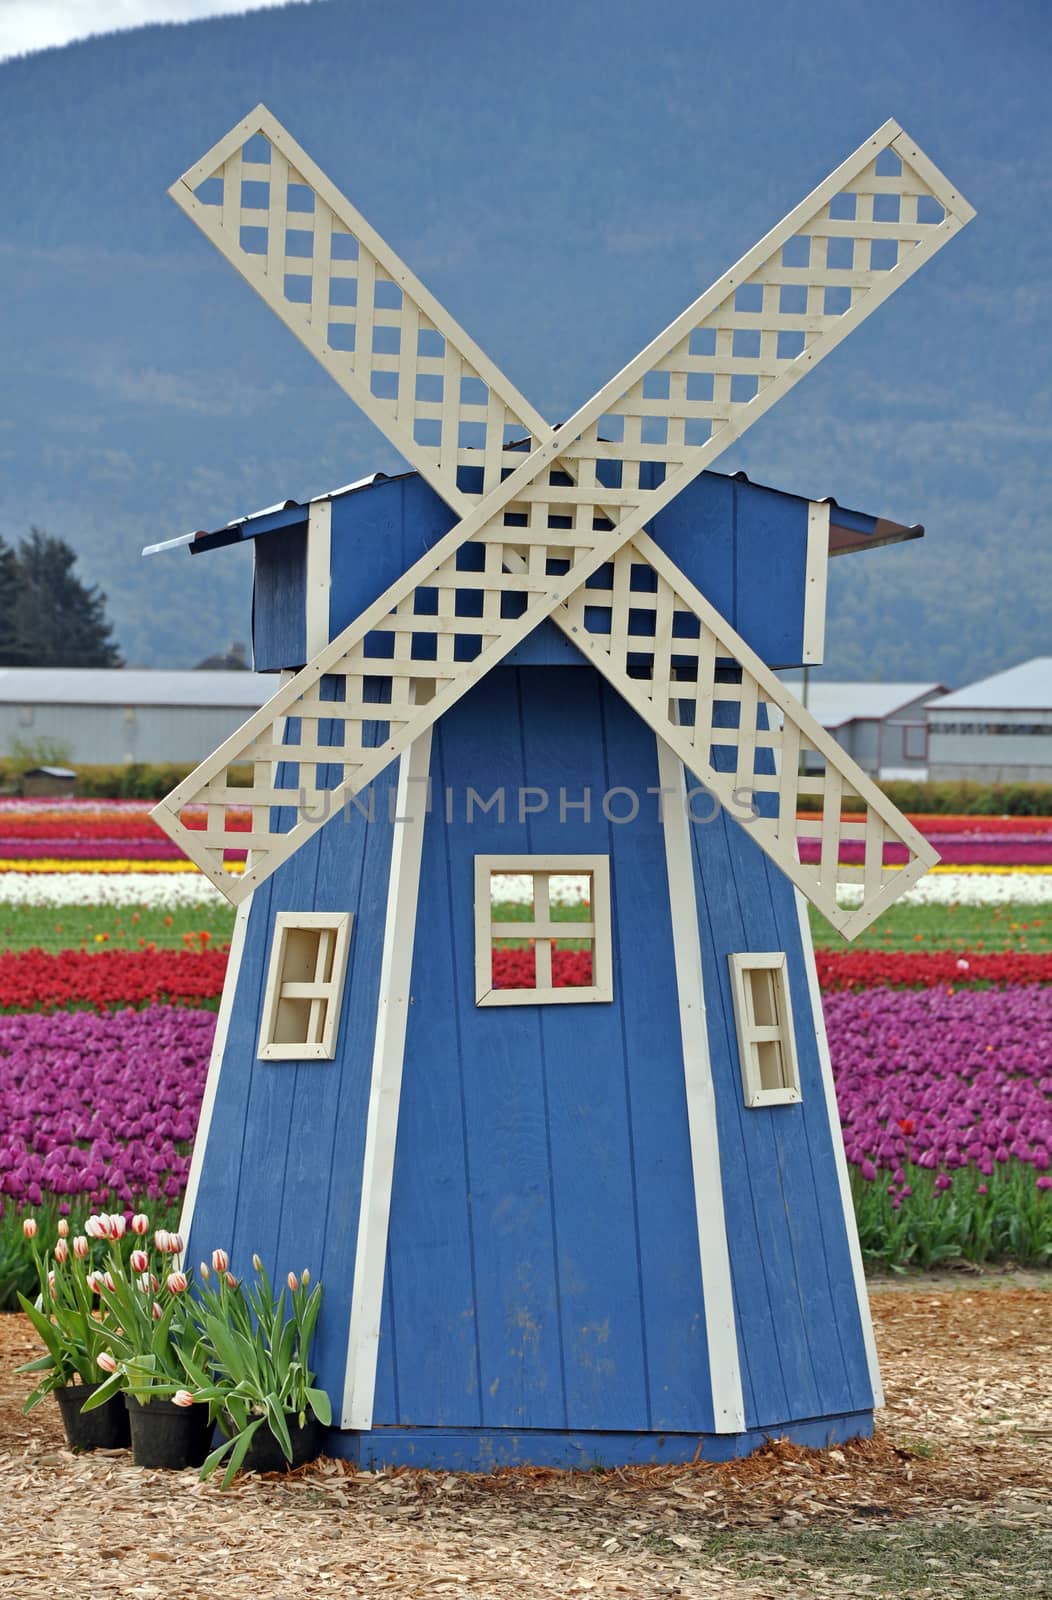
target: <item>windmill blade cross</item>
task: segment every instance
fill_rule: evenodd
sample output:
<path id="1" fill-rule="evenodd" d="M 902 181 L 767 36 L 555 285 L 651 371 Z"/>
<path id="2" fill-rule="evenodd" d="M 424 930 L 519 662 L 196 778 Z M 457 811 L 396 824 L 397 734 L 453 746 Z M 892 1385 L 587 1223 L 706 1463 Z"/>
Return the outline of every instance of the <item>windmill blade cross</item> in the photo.
<path id="1" fill-rule="evenodd" d="M 345 680 L 343 781 L 331 799 L 358 791 L 547 614 L 560 624 L 620 688 L 640 689 L 624 668 L 625 642 L 585 628 L 584 584 L 633 540 L 628 566 L 651 564 L 652 542 L 635 538 L 647 521 L 969 219 L 973 212 L 894 122 L 884 126 L 567 423 L 552 431 L 272 118 L 261 108 L 222 141 L 172 189 L 177 200 L 457 512 L 463 520 L 158 808 L 158 820 L 232 898 L 238 898 L 291 853 L 312 826 L 299 821 L 285 834 L 271 831 L 268 808 L 289 795 L 273 794 L 272 762 L 283 756 L 315 775 L 319 762 L 332 768 L 332 746 L 317 748 L 317 715 L 334 716 L 333 701 L 317 701 L 321 677 L 341 673 Z M 698 658 L 695 710 L 714 698 L 699 682 L 703 663 L 714 671 L 715 649 L 739 662 L 747 711 L 792 698 L 724 623 L 714 612 Z M 246 758 L 256 763 L 253 800 L 252 863 L 236 890 L 221 869 L 225 829 L 215 817 L 246 795 L 231 796 L 227 767 Z M 866 800 L 886 831 L 908 844 L 916 862 L 931 861 L 928 847 L 830 740 L 826 765 Z M 264 132 L 278 167 L 267 184 L 267 208 L 245 207 L 245 184 L 262 184 L 268 167 L 241 158 L 246 141 Z M 828 873 L 831 832 L 823 819 L 822 883 L 814 872 L 807 893 L 842 925 Z M 315 738 L 292 750 L 274 734 L 277 718 L 305 715 Z M 818 750 L 825 737 L 803 710 L 782 708 L 794 737 Z M 177 813 L 192 798 L 210 807 L 206 833 L 189 834 Z M 685 735 L 652 693 L 647 718 L 676 745 Z M 774 729 L 744 729 L 736 772 L 757 747 L 773 748 Z M 483 618 L 457 618 L 457 593 L 484 588 Z M 483 465 L 483 485 L 473 507 L 458 482 L 458 468 Z M 686 655 L 679 641 L 653 671 L 666 689 Z M 719 793 L 724 785 L 695 740 L 689 765 Z M 507 450 L 509 424 L 525 424 L 535 442 L 529 457 Z M 389 696 L 382 709 L 361 699 L 364 679 L 386 676 Z M 474 580 L 457 554 L 469 541 L 481 545 L 483 583 Z M 789 871 L 788 840 L 781 824 L 765 845 Z M 424 631 L 437 636 L 433 663 L 413 656 L 413 641 Z M 332 306 L 332 282 L 355 282 L 353 305 Z M 882 879 L 867 852 L 865 913 Z M 368 640 L 394 632 L 391 659 L 369 653 Z M 287 255 L 291 232 L 311 237 L 311 255 Z M 353 327 L 352 349 L 334 351 L 332 327 Z M 310 300 L 288 300 L 288 282 L 308 277 Z M 440 398 L 422 402 L 420 379 L 439 378 Z M 341 236 L 351 240 L 344 256 L 316 259 Z M 439 611 L 413 604 L 423 588 L 439 595 Z M 209 204 L 194 192 L 218 177 L 220 191 Z M 678 609 L 665 577 L 656 584 L 665 608 Z M 457 658 L 457 636 L 479 646 L 471 659 Z M 245 249 L 244 229 L 261 228 L 255 253 Z M 422 354 L 427 331 L 441 340 L 441 352 Z M 387 354 L 375 348 L 380 327 L 392 330 Z M 377 309 L 377 287 L 391 284 L 388 307 Z M 424 705 L 412 684 L 427 684 Z"/>

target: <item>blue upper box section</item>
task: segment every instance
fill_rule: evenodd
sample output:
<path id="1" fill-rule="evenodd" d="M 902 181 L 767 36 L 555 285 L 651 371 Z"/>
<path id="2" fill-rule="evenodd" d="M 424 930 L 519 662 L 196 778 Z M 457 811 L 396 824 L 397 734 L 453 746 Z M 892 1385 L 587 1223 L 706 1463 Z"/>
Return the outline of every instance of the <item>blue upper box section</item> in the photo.
<path id="1" fill-rule="evenodd" d="M 656 541 L 766 663 L 776 668 L 802 664 L 809 502 L 803 498 L 706 471 L 668 505 L 647 525 Z M 417 474 L 381 480 L 332 499 L 331 542 L 330 638 L 341 631 L 454 526 L 454 514 Z M 252 638 L 257 671 L 300 667 L 306 660 L 305 598 L 307 506 L 292 506 L 240 524 L 236 537 L 253 537 L 256 562 Z M 546 623 L 511 653 L 509 661 L 534 664 L 583 663 L 584 658 L 552 623 Z M 862 518 L 861 536 L 877 531 L 876 519 Z"/>

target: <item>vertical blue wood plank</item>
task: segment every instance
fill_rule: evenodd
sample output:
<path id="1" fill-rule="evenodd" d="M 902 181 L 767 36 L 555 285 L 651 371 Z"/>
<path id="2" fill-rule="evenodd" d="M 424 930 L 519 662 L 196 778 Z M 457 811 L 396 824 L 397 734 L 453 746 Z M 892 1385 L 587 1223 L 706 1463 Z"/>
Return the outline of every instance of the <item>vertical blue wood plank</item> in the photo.
<path id="1" fill-rule="evenodd" d="M 252 623 L 253 660 L 255 671 L 275 671 L 302 666 L 306 660 L 306 569 L 307 513 L 304 508 L 302 525 L 280 528 L 253 540 L 253 590 Z"/>
<path id="2" fill-rule="evenodd" d="M 539 1006 L 553 1210 L 569 1427 L 645 1428 L 649 1424 L 633 1163 L 626 1093 L 619 971 L 614 972 L 614 1002 Z M 531 854 L 611 854 L 614 827 L 602 813 L 606 781 L 598 675 L 592 670 L 524 667 L 520 672 L 525 782 L 551 796 L 548 808 L 527 821 Z M 645 774 L 620 751 L 619 782 L 634 789 Z M 590 790 L 592 815 L 569 809 L 560 816 L 560 794 L 577 801 Z"/>
<path id="3" fill-rule="evenodd" d="M 804 1103 L 746 1110 L 746 1118 L 762 1117 L 767 1125 L 767 1139 L 773 1150 L 789 1252 L 786 1265 L 791 1269 L 800 1324 L 809 1350 L 809 1365 L 818 1399 L 816 1410 L 793 1412 L 797 1416 L 843 1411 L 850 1397 L 838 1335 L 836 1307 L 831 1296 L 822 1242 L 821 1211 L 830 1207 L 840 1210 L 837 1190 L 816 1195 L 808 1137 L 807 1112 L 822 1089 L 812 1072 L 802 1084 Z M 731 869 L 738 883 L 748 942 L 743 948 L 766 950 L 785 949 L 792 966 L 799 967 L 799 938 L 787 946 L 781 940 L 772 905 L 766 858 L 743 827 L 727 827 Z M 793 1014 L 797 1036 L 810 1022 L 809 1008 L 800 1019 Z M 809 1053 L 811 1066 L 817 1065 L 813 1048 Z M 786 1318 L 781 1325 L 788 1331 L 792 1324 Z M 804 1395 L 812 1390 L 805 1384 Z"/>
<path id="4" fill-rule="evenodd" d="M 758 885 L 735 868 L 731 831 L 739 828 L 722 813 L 711 824 L 693 828 L 699 851 L 700 874 L 709 911 L 713 974 L 711 986 L 706 973 L 706 993 L 721 996 L 724 1024 L 713 1041 L 713 1068 L 721 1071 L 720 1099 L 725 1113 L 733 1106 L 740 1144 L 724 1171 L 724 1194 L 729 1216 L 733 1196 L 738 1219 L 733 1231 L 732 1264 L 759 1425 L 793 1416 L 819 1415 L 819 1402 L 793 1254 L 790 1224 L 778 1171 L 770 1108 L 744 1107 L 730 983 L 728 952 L 759 948 L 751 932 L 766 895 L 766 879 Z M 753 1216 L 751 1229 L 740 1201 L 740 1190 L 747 1184 Z"/>
<path id="5" fill-rule="evenodd" d="M 497 668 L 445 717 L 442 730 L 444 771 L 456 791 L 452 824 L 447 825 L 447 846 L 452 867 L 451 917 L 457 971 L 467 1157 L 470 1172 L 483 1422 L 486 1426 L 561 1427 L 567 1423 L 551 1210 L 551 1196 L 539 1020 L 536 1007 L 475 1007 L 474 996 L 473 860 L 476 854 L 527 851 L 527 829 L 510 815 L 502 827 L 493 811 L 465 822 L 464 787 L 474 784 L 484 796 L 505 784 L 513 807 L 524 778 L 515 669 Z M 403 1360 L 411 1359 L 403 1341 Z"/>
<path id="6" fill-rule="evenodd" d="M 641 813 L 631 825 L 611 827 L 618 996 L 623 1032 L 634 1165 L 642 1299 L 646 1346 L 650 1427 L 704 1431 L 713 1426 L 710 1368 L 697 1225 L 664 840 L 657 794 L 659 779 L 654 735 L 613 689 L 603 685 L 602 714 L 609 788 L 623 782 L 638 785 Z"/>
<path id="7" fill-rule="evenodd" d="M 472 863 L 461 854 L 449 860 L 444 819 L 443 722 L 434 732 L 431 761 L 433 810 L 425 825 L 411 992 L 397 1138 L 390 1229 L 393 1278 L 389 1315 L 382 1337 L 407 1351 L 398 1386 L 398 1415 L 376 1410 L 376 1423 L 426 1417 L 429 1425 L 480 1425 L 478 1346 L 461 1084 L 457 996 L 473 984 L 472 969 L 456 970 L 449 927 L 451 893 L 471 877 Z M 424 805 L 422 792 L 410 797 L 414 809 Z"/>
<path id="8" fill-rule="evenodd" d="M 270 902 L 273 884 L 268 880 L 253 893 L 243 951 L 189 1239 L 185 1258 L 194 1266 L 217 1246 L 232 1251 L 234 1227 L 242 1179 L 242 1154 L 258 1037 L 261 1000 L 269 951 Z M 234 1270 L 243 1274 L 250 1262 L 233 1259 Z"/>
<path id="9" fill-rule="evenodd" d="M 375 936 L 374 931 L 360 926 L 360 889 L 368 823 L 352 808 L 347 817 L 339 810 L 322 828 L 318 837 L 317 872 L 313 909 L 320 911 L 353 913 L 344 993 L 333 1061 L 297 1061 L 291 1117 L 291 1134 L 284 1180 L 283 1214 L 276 1257 L 280 1274 L 308 1265 L 315 1279 L 319 1278 L 324 1254 L 330 1175 L 337 1166 L 334 1140 L 339 1107 L 347 1091 L 344 1080 L 362 1071 L 361 1061 L 348 1060 L 346 1047 L 354 989 L 353 956 L 358 940 Z M 327 1314 L 335 1300 L 337 1286 L 323 1284 Z M 353 1194 L 345 1193 L 342 1203 L 353 1204 Z"/>
<path id="10" fill-rule="evenodd" d="M 821 1242 L 821 1260 L 826 1272 L 832 1324 L 836 1331 L 851 1410 L 872 1405 L 872 1391 L 848 1239 L 848 1222 L 843 1209 L 831 1128 L 830 1130 L 793 886 L 765 861 L 778 941 L 774 947 L 787 950 L 789 981 L 802 1093 L 802 1119 L 816 1202 L 818 1235 Z M 839 1392 L 836 1388 L 827 1392 L 823 1373 L 823 1395 Z"/>
<path id="11" fill-rule="evenodd" d="M 254 1060 L 241 1161 L 243 1178 L 233 1230 L 231 1255 L 245 1272 L 253 1254 L 258 1252 L 274 1282 L 282 1280 L 290 1267 L 278 1260 L 278 1243 L 282 1225 L 285 1172 L 290 1142 L 297 1063 L 292 1060 Z M 313 910 L 320 835 L 315 835 L 273 873 L 266 960 L 269 965 L 276 915 L 280 912 Z M 266 1181 L 259 1182 L 260 1174 L 266 1174 Z"/>

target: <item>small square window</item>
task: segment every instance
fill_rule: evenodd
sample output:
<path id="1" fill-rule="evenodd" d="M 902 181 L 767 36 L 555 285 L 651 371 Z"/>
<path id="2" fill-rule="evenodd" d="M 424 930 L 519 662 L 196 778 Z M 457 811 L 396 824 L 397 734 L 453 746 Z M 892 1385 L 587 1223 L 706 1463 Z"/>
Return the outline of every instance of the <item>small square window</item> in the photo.
<path id="1" fill-rule="evenodd" d="M 608 856 L 524 856 L 479 856 L 475 858 L 476 997 L 477 1005 L 510 1005 L 612 1001 L 612 955 L 609 862 Z"/>
<path id="2" fill-rule="evenodd" d="M 257 1055 L 261 1060 L 311 1060 L 334 1059 L 352 919 L 351 913 L 280 913 L 276 914 Z"/>
<path id="3" fill-rule="evenodd" d="M 734 953 L 729 956 L 733 996 L 745 1105 L 755 1107 L 798 1103 L 801 1097 L 787 973 L 787 961 L 785 952 L 766 953 Z"/>

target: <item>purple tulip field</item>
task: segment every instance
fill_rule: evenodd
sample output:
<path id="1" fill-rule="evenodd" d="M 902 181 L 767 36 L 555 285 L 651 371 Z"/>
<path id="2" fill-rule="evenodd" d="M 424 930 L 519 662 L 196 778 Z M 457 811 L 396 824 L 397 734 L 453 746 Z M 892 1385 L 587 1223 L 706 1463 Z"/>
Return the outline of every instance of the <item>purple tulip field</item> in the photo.
<path id="1" fill-rule="evenodd" d="M 1046 819 L 1027 819 L 1029 831 L 1001 837 L 988 826 L 951 837 L 941 817 L 939 845 L 948 860 L 879 921 L 849 956 L 829 929 L 816 922 L 827 1029 L 864 1254 L 871 1265 L 927 1267 L 947 1260 L 1044 1262 L 1052 1258 L 1052 987 L 1044 978 L 1052 945 L 1052 871 L 1046 858 L 1052 832 Z M 0 801 L 0 920 L 6 952 L 0 1012 L 0 1306 L 29 1280 L 19 1218 L 26 1207 L 79 1215 L 93 1209 L 150 1209 L 159 1222 L 175 1217 L 187 1177 L 215 1023 L 215 1000 L 232 919 L 228 905 L 186 864 L 149 851 L 150 822 L 131 807 L 52 807 Z M 56 974 L 54 994 L 44 992 L 50 971 Z"/>

